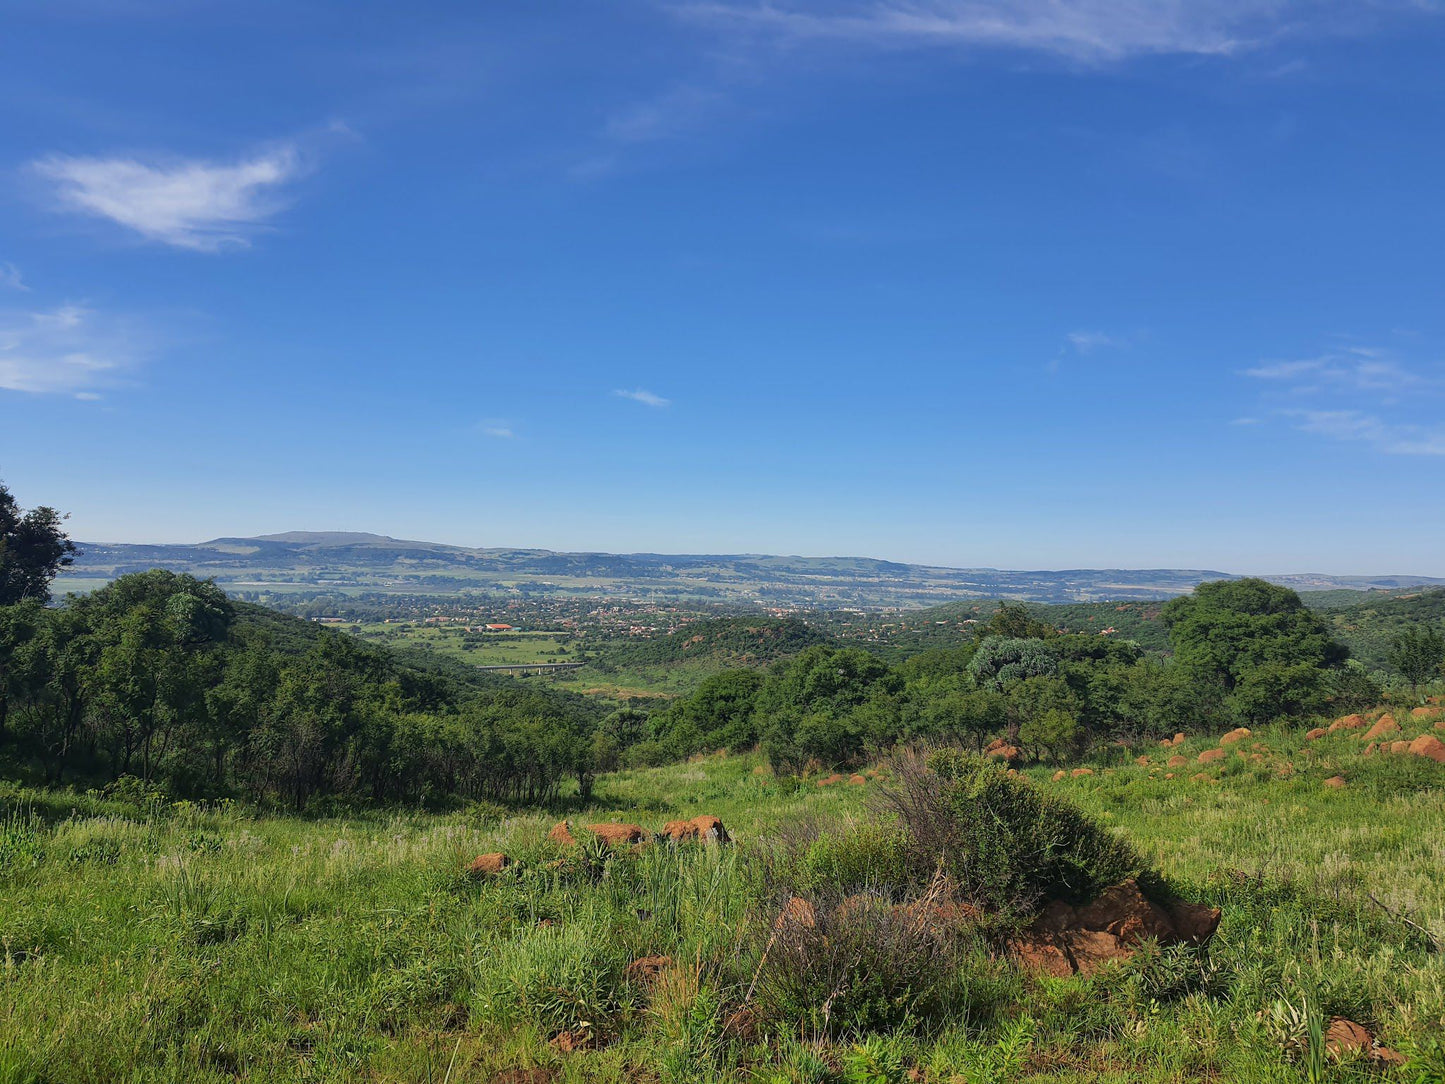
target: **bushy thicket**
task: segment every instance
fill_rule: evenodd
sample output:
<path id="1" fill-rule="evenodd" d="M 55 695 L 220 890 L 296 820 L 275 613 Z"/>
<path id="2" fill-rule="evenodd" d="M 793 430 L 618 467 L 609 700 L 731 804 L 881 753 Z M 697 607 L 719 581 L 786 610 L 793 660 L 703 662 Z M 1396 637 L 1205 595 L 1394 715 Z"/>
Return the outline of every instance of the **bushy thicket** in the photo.
<path id="1" fill-rule="evenodd" d="M 796 772 L 811 764 L 841 767 L 901 743 L 920 739 L 982 746 L 987 737 L 1001 735 L 1032 759 L 1065 761 L 1098 743 L 1169 736 L 1179 731 L 1217 730 L 1332 710 L 1351 711 L 1378 701 L 1380 689 L 1292 591 L 1256 579 L 1203 584 L 1194 594 L 1163 607 L 1173 649 L 1172 658 L 1148 653 L 1131 641 L 1095 634 L 1061 634 L 1020 606 L 1004 605 L 964 646 L 926 651 L 892 667 L 864 650 L 817 643 L 766 672 L 728 671 L 707 679 L 696 692 L 652 716 L 632 760 L 655 764 L 703 750 L 749 748 L 760 742 L 779 771 Z"/>
<path id="2" fill-rule="evenodd" d="M 103 783 L 131 775 L 181 796 L 240 794 L 301 809 L 318 800 L 418 802 L 453 796 L 535 802 L 554 796 L 564 779 L 575 776 L 585 793 L 594 772 L 596 712 L 581 698 L 403 664 L 384 651 L 299 621 L 241 610 L 211 583 L 157 570 L 122 577 L 94 594 L 48 609 L 36 598 L 0 608 L 0 757 L 16 770 L 35 770 L 45 783 Z"/>

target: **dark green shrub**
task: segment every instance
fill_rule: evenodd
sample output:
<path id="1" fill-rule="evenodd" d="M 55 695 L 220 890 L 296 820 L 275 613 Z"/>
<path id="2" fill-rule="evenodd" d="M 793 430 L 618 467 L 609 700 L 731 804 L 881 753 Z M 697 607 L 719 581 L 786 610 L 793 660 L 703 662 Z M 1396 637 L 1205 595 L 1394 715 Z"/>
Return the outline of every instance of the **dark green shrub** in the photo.
<path id="1" fill-rule="evenodd" d="M 913 878 L 920 884 L 941 870 L 951 879 L 958 894 L 986 912 L 1022 917 L 1043 900 L 1089 901 L 1104 888 L 1139 872 L 1141 862 L 1129 844 L 1064 800 L 1042 792 L 1022 776 L 1010 775 L 1000 764 L 956 749 L 941 749 L 922 757 L 906 752 L 895 757 L 896 785 L 884 792 L 884 800 L 899 816 L 907 832 L 909 862 Z"/>

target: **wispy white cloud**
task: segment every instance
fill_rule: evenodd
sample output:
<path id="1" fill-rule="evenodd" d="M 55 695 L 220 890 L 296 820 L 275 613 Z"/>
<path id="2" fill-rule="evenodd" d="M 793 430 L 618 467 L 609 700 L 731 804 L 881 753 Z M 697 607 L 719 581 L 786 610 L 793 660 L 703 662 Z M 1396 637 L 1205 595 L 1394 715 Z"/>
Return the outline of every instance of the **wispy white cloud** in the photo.
<path id="1" fill-rule="evenodd" d="M 123 321 L 107 318 L 79 305 L 67 305 L 45 311 L 0 312 L 0 389 L 37 394 L 68 394 L 84 399 L 100 398 L 97 389 L 114 383 L 141 358 L 143 348 L 134 329 Z"/>
<path id="2" fill-rule="evenodd" d="M 1305 359 L 1267 361 L 1243 370 L 1242 374 L 1257 380 L 1292 386 L 1297 391 L 1312 391 L 1324 387 L 1391 393 L 1401 393 L 1429 383 L 1429 379 L 1389 358 L 1382 349 L 1367 347 L 1350 347 L 1343 350 Z"/>
<path id="3" fill-rule="evenodd" d="M 765 34 L 788 43 L 831 41 L 872 48 L 951 46 L 1008 48 L 1042 52 L 1088 62 L 1114 61 L 1133 56 L 1160 54 L 1219 55 L 1243 51 L 1270 37 L 1300 4 L 1279 0 L 857 0 L 842 4 L 825 0 L 704 0 L 675 7 L 683 17 L 738 32 Z"/>
<path id="4" fill-rule="evenodd" d="M 1445 427 L 1387 422 L 1376 415 L 1354 410 L 1302 410 L 1286 412 L 1296 420 L 1296 429 L 1340 440 L 1364 442 L 1386 454 L 1445 456 Z"/>
<path id="5" fill-rule="evenodd" d="M 1242 416 L 1231 420 L 1230 425 L 1235 426 L 1252 426 L 1261 424 L 1261 419 L 1250 416 Z"/>
<path id="6" fill-rule="evenodd" d="M 36 173 L 55 184 L 56 197 L 63 208 L 118 223 L 150 240 L 192 250 L 211 252 L 232 246 L 248 246 L 251 237 L 285 205 L 280 190 L 305 172 L 301 157 L 294 147 L 285 146 L 231 164 L 189 159 L 150 163 L 125 157 L 108 158 L 52 156 L 31 163 Z"/>
<path id="7" fill-rule="evenodd" d="M 615 389 L 613 395 L 627 399 L 655 408 L 662 408 L 670 405 L 670 400 L 645 389 L 639 388 L 631 390 Z"/>
<path id="8" fill-rule="evenodd" d="M 1087 354 L 1098 349 L 1125 345 L 1127 340 L 1123 337 L 1096 331 L 1079 330 L 1070 333 L 1065 337 L 1072 348 L 1080 354 Z"/>
<path id="9" fill-rule="evenodd" d="M 0 263 L 0 288 L 12 289 L 25 292 L 29 292 L 29 287 L 25 284 L 18 268 L 12 263 Z"/>
<path id="10" fill-rule="evenodd" d="M 480 428 L 483 435 L 496 439 L 514 439 L 515 433 L 511 426 L 495 424 L 493 425 L 484 425 Z"/>

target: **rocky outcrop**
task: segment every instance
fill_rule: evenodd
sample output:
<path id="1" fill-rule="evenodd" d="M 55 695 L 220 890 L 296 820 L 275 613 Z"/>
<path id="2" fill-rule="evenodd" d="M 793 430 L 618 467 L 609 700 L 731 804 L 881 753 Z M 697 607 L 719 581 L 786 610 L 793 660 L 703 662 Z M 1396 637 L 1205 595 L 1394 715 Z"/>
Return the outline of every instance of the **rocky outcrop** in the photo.
<path id="1" fill-rule="evenodd" d="M 1311 741 L 1317 740 L 1327 735 L 1330 732 L 1324 728 L 1313 728 L 1306 735 L 1306 740 Z"/>
<path id="2" fill-rule="evenodd" d="M 1093 901 L 1079 908 L 1060 901 L 1049 903 L 1012 947 L 1023 965 L 1061 976 L 1077 973 L 1090 974 L 1112 962 L 1129 959 L 1139 943 L 1152 939 L 1161 943 L 1203 945 L 1213 937 L 1223 913 L 1217 908 L 1175 900 L 1161 905 L 1146 897 L 1132 878 L 1106 890 Z"/>
<path id="3" fill-rule="evenodd" d="M 1230 745 L 1250 737 L 1252 733 L 1248 728 L 1241 727 L 1233 730 L 1222 736 L 1220 740 L 1220 745 L 1225 746 Z"/>
<path id="4" fill-rule="evenodd" d="M 1198 764 L 1207 764 L 1217 762 L 1223 760 L 1227 754 L 1225 750 L 1220 748 L 1216 748 L 1201 752 L 1196 759 Z"/>

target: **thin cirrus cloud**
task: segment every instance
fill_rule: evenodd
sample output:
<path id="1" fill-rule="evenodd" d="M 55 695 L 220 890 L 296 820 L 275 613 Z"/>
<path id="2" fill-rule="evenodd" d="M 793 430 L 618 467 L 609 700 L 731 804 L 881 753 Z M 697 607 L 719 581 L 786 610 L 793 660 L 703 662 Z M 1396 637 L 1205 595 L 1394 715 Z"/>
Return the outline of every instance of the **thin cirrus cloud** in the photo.
<path id="1" fill-rule="evenodd" d="M 1445 428 L 1405 423 L 1390 423 L 1373 414 L 1355 410 L 1302 410 L 1286 412 L 1296 420 L 1296 427 L 1302 431 L 1325 436 L 1338 440 L 1364 442 L 1384 453 L 1399 455 L 1445 456 Z"/>
<path id="2" fill-rule="evenodd" d="M 669 406 L 671 401 L 643 388 L 629 390 L 619 389 L 613 391 L 614 396 L 634 401 L 653 408 L 663 408 Z"/>
<path id="3" fill-rule="evenodd" d="M 11 289 L 25 292 L 29 292 L 29 287 L 25 284 L 18 268 L 12 263 L 0 263 L 0 288 Z"/>
<path id="4" fill-rule="evenodd" d="M 51 156 L 32 163 L 33 171 L 54 184 L 58 204 L 66 210 L 111 221 L 152 241 L 205 253 L 249 244 L 251 237 L 284 207 L 283 188 L 304 173 L 301 157 L 293 147 L 281 147 L 231 164 L 191 159 L 149 162 L 123 157 L 79 157 Z"/>
<path id="5" fill-rule="evenodd" d="M 1309 20 L 1311 5 L 1292 0 L 910 0 L 860 0 L 842 4 L 820 0 L 704 0 L 676 6 L 675 12 L 682 17 L 735 32 L 767 35 L 788 44 L 833 42 L 877 49 L 936 46 L 1009 48 L 1051 54 L 1078 61 L 1105 62 L 1150 54 L 1221 55 L 1244 51 Z"/>
<path id="6" fill-rule="evenodd" d="M 67 394 L 86 401 L 101 398 L 98 390 L 117 382 L 138 359 L 141 351 L 134 331 L 118 321 L 108 319 L 87 308 L 75 304 L 42 311 L 0 313 L 0 389 L 33 394 Z"/>
<path id="7" fill-rule="evenodd" d="M 1399 363 L 1382 348 L 1351 346 L 1314 357 L 1300 359 L 1270 360 L 1239 372 L 1274 393 L 1285 395 L 1288 406 L 1274 411 L 1275 416 L 1287 418 L 1297 431 L 1335 440 L 1358 443 L 1388 455 L 1445 456 L 1445 429 L 1432 420 L 1439 414 L 1434 402 L 1445 383 L 1432 371 Z"/>

